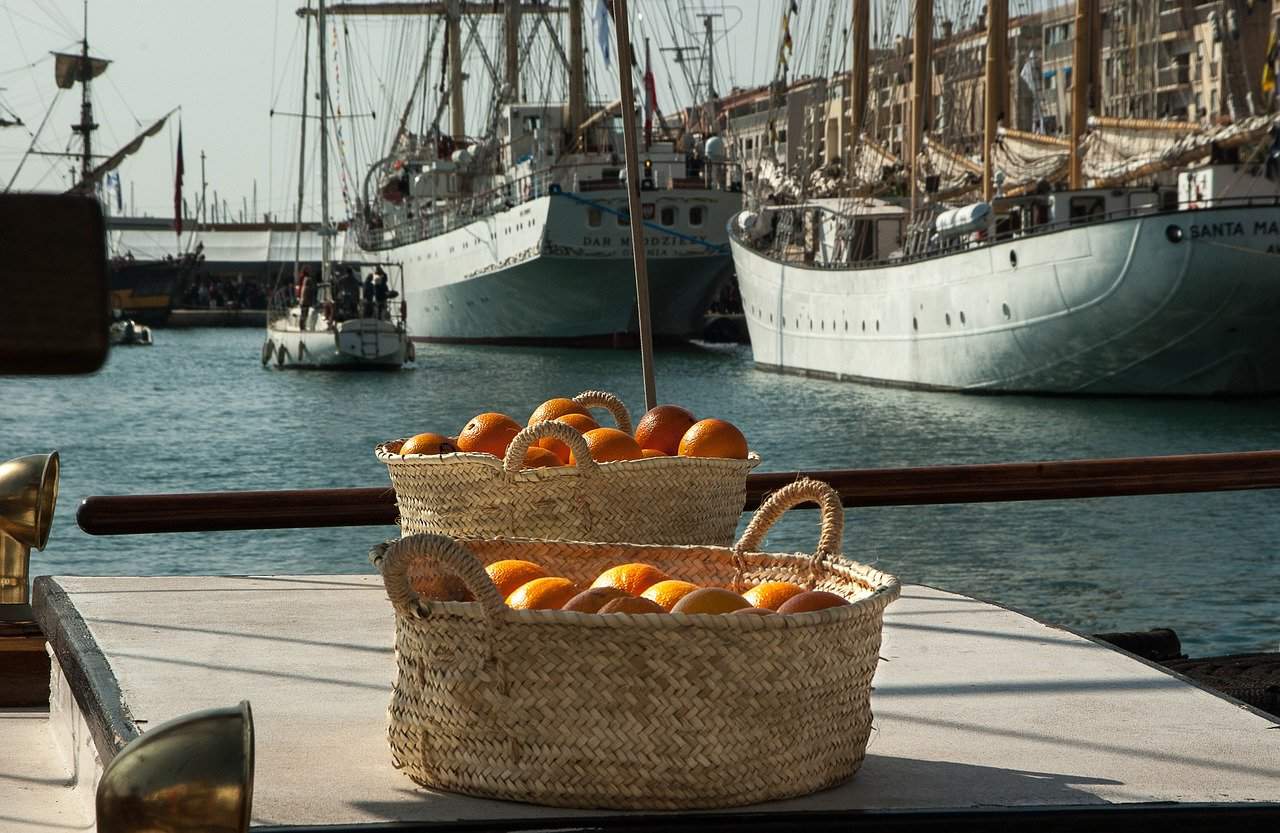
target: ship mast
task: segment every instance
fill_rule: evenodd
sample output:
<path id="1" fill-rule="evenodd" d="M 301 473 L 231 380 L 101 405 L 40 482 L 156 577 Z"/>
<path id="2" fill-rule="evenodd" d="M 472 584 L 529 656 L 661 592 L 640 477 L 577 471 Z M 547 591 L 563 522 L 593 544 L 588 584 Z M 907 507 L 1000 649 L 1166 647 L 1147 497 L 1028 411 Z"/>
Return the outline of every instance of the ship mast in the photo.
<path id="1" fill-rule="evenodd" d="M 932 0 L 916 0 L 914 20 L 912 73 L 913 84 L 910 132 L 908 139 L 910 170 L 910 207 L 913 220 L 918 210 L 921 197 L 918 179 L 919 158 L 923 150 L 924 133 L 927 127 L 926 114 L 930 108 L 931 68 L 930 54 L 932 43 Z"/>
<path id="2" fill-rule="evenodd" d="M 508 102 L 515 103 L 522 100 L 519 91 L 519 40 L 521 13 L 519 0 L 506 0 L 504 26 L 505 62 L 506 85 L 508 89 Z"/>
<path id="3" fill-rule="evenodd" d="M 306 130 L 308 103 L 308 84 L 311 18 L 307 16 L 305 24 L 304 43 L 303 82 L 301 113 L 298 195 L 295 225 L 295 259 L 294 280 L 297 280 L 300 270 L 300 255 L 305 176 L 306 142 Z M 202 153 L 202 172 L 203 170 L 203 151 Z M 308 0 L 308 11 L 311 4 Z"/>
<path id="4" fill-rule="evenodd" d="M 863 120 L 868 91 L 869 77 L 868 73 L 870 34 L 869 30 L 870 10 L 870 0 L 853 0 L 852 32 L 853 48 L 851 64 L 850 83 L 850 129 L 849 136 L 850 150 L 849 159 L 851 172 L 853 163 L 853 155 L 859 143 L 863 127 Z"/>
<path id="5" fill-rule="evenodd" d="M 321 227 L 320 231 L 322 248 L 321 275 L 321 285 L 329 284 L 331 274 L 331 265 L 330 261 L 332 236 L 329 211 L 327 132 L 328 104 L 326 30 L 326 15 L 325 0 L 319 0 L 317 18 L 319 91 L 320 102 L 319 127 L 321 190 Z"/>
<path id="6" fill-rule="evenodd" d="M 461 34 L 462 12 L 459 0 L 449 0 L 446 15 L 447 48 L 449 56 L 451 135 L 457 139 L 465 136 L 465 118 L 462 77 L 462 39 Z"/>
<path id="7" fill-rule="evenodd" d="M 1008 0 L 989 0 L 987 7 L 987 52 L 986 61 L 984 131 L 983 199 L 989 203 L 995 195 L 993 153 L 996 142 L 1000 119 L 1007 104 L 1005 89 L 1007 81 L 1007 56 Z"/>
<path id="8" fill-rule="evenodd" d="M 1093 0 L 1076 0 L 1076 9 L 1072 75 L 1072 105 L 1070 139 L 1069 176 L 1069 187 L 1074 190 L 1084 188 L 1082 165 L 1081 143 L 1087 130 L 1089 92 L 1093 81 L 1092 74 L 1093 60 L 1091 56 L 1094 12 Z"/>
<path id="9" fill-rule="evenodd" d="M 569 123 L 575 133 L 584 138 L 582 127 L 586 120 L 585 105 L 585 77 L 583 55 L 583 15 L 582 0 L 569 0 L 569 31 L 570 35 L 569 56 Z"/>
<path id="10" fill-rule="evenodd" d="M 79 78 L 82 90 L 81 119 L 79 123 L 72 126 L 72 130 L 82 137 L 81 171 L 80 182 L 89 182 L 93 167 L 91 133 L 99 127 L 93 120 L 90 84 L 94 74 L 89 55 L 87 36 L 88 6 L 85 0 L 84 7 L 84 25 Z"/>

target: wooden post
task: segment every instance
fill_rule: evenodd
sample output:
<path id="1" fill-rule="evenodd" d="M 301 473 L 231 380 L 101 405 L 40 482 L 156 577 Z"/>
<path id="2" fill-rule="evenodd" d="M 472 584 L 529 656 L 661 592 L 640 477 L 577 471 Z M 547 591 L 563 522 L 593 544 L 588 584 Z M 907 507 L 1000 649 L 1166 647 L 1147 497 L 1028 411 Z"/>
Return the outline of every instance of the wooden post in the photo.
<path id="1" fill-rule="evenodd" d="M 506 0 L 504 26 L 505 56 L 505 78 L 509 91 L 509 102 L 513 103 L 521 100 L 519 88 L 519 42 L 521 13 L 519 0 Z"/>
<path id="2" fill-rule="evenodd" d="M 1090 36 L 1093 28 L 1091 17 L 1092 0 L 1077 0 L 1076 5 L 1072 75 L 1072 101 L 1069 167 L 1069 187 L 1074 190 L 1084 188 L 1084 182 L 1080 144 L 1087 130 L 1088 108 L 1088 88 L 1091 81 L 1089 69 L 1092 65 Z"/>
<path id="3" fill-rule="evenodd" d="M 462 12 L 459 0 L 450 0 L 446 17 L 449 58 L 451 135 L 456 139 L 464 138 L 466 131 L 462 76 L 462 39 L 461 32 Z"/>
<path id="4" fill-rule="evenodd" d="M 583 50 L 583 11 L 582 0 L 569 0 L 569 77 L 568 81 L 569 91 L 569 126 L 575 140 L 587 118 L 585 110 L 585 80 Z"/>
<path id="5" fill-rule="evenodd" d="M 636 287 L 637 310 L 646 410 L 651 409 L 657 404 L 654 374 L 648 281 L 640 191 L 640 167 L 638 157 L 634 95 L 632 83 L 632 52 L 630 43 L 626 0 L 614 0 L 618 66 L 622 107 L 628 206 Z"/>
<path id="6" fill-rule="evenodd" d="M 932 0 L 917 0 L 914 19 L 912 73 L 913 83 L 910 136 L 907 144 L 910 152 L 909 158 L 911 207 L 912 221 L 919 207 L 920 196 L 918 178 L 919 156 L 923 149 L 924 133 L 927 121 L 926 114 L 930 112 L 932 25 Z"/>
<path id="7" fill-rule="evenodd" d="M 850 162 L 852 163 L 852 150 L 858 147 L 869 90 L 869 67 L 870 21 L 869 17 L 870 0 L 854 0 L 851 36 L 853 42 L 850 79 L 850 132 L 847 140 Z"/>
<path id="8" fill-rule="evenodd" d="M 999 118 L 1007 105 L 1004 93 L 1008 74 L 1006 57 L 1008 0 L 990 0 L 987 7 L 987 48 L 984 105 L 984 134 L 983 199 L 989 203 L 994 197 L 994 170 L 993 150 L 996 142 Z"/>

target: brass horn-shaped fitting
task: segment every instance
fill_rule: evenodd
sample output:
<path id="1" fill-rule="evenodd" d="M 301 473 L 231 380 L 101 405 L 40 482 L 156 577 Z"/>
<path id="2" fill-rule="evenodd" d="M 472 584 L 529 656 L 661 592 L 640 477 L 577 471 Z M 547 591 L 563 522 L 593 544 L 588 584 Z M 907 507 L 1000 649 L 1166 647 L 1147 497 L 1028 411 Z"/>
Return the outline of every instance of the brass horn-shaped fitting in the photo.
<path id="1" fill-rule="evenodd" d="M 58 493 L 59 477 L 59 458 L 56 451 L 48 454 L 23 456 L 0 464 L 0 604 L 26 604 L 29 600 L 29 560 L 31 547 L 41 551 L 48 541 Z"/>
<path id="2" fill-rule="evenodd" d="M 238 706 L 204 710 L 179 717 L 152 728 L 123 747 L 105 768 L 95 797 L 98 833 L 245 833 L 249 830 L 254 769 L 254 737 L 252 715 L 248 701 L 242 701 Z"/>

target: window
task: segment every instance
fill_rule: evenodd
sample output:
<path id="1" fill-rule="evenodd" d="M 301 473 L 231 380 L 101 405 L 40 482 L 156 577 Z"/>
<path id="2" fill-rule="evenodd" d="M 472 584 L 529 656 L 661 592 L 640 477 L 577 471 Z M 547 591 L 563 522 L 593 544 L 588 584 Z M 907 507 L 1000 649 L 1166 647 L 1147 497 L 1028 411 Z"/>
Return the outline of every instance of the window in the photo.
<path id="1" fill-rule="evenodd" d="M 689 209 L 689 225 L 696 227 L 703 226 L 705 209 L 701 206 L 694 206 Z"/>
<path id="2" fill-rule="evenodd" d="M 653 220 L 655 216 L 656 208 L 654 204 L 650 203 L 642 205 L 642 218 L 645 220 Z"/>
<path id="3" fill-rule="evenodd" d="M 602 225 L 602 212 L 597 208 L 592 207 L 588 209 L 587 218 L 588 216 L 588 225 L 592 227 L 598 227 Z"/>
<path id="4" fill-rule="evenodd" d="M 669 206 L 664 206 L 661 211 L 660 218 L 661 225 L 666 226 L 674 226 L 676 222 L 676 208 Z"/>
<path id="5" fill-rule="evenodd" d="M 628 226 L 630 221 L 628 212 L 624 210 L 625 211 L 619 211 L 616 215 L 616 225 L 623 227 Z"/>

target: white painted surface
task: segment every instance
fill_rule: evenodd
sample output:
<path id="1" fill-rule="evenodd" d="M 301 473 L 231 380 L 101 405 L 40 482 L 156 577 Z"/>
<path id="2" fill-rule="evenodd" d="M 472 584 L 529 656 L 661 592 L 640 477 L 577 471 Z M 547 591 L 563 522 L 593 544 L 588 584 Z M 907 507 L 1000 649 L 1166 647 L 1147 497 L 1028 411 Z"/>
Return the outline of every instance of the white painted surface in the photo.
<path id="1" fill-rule="evenodd" d="M 991 604 L 911 585 L 887 612 L 881 662 L 872 699 L 877 721 L 863 769 L 850 783 L 808 798 L 759 806 L 754 809 L 927 808 L 1086 804 L 1108 802 L 1236 802 L 1280 800 L 1280 761 L 1275 723 L 1115 651 Z M 392 768 L 383 730 L 393 671 L 393 613 L 376 576 L 276 577 L 59 578 L 113 668 L 132 714 L 150 725 L 196 709 L 252 701 L 258 738 L 254 817 L 256 824 L 285 824 L 502 818 L 565 815 L 567 811 L 425 791 Z"/>
<path id="2" fill-rule="evenodd" d="M 1183 212 L 1086 225 L 904 264 L 856 269 L 819 269 L 771 260 L 733 241 L 733 253 L 755 360 L 759 365 L 833 377 L 944 389 L 1102 394 L 1199 394 L 1280 392 L 1280 210 L 1273 206 Z M 1167 238 L 1171 225 L 1182 230 L 1180 243 Z"/>
<path id="3" fill-rule="evenodd" d="M 0 709 L 0 829 L 8 833 L 49 833 L 53 831 L 89 831 L 94 829 L 93 815 L 77 785 L 73 768 L 62 756 L 54 740 L 49 715 L 41 709 Z"/>

